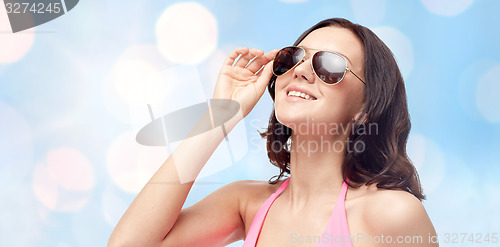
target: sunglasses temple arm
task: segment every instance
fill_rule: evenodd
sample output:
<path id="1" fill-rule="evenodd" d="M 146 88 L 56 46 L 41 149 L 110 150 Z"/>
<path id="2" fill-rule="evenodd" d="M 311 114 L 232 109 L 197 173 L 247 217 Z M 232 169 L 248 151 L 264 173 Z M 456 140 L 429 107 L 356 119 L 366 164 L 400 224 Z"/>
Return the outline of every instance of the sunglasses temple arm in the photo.
<path id="1" fill-rule="evenodd" d="M 366 85 L 366 83 L 358 76 L 354 73 L 351 69 L 347 68 L 348 72 L 349 71 L 356 77 L 364 84 Z"/>

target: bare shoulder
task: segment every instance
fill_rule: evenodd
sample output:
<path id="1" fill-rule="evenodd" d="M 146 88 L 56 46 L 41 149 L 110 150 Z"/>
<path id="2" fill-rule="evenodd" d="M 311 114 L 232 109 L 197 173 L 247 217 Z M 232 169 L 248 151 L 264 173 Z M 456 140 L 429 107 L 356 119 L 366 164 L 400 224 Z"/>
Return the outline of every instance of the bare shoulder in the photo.
<path id="1" fill-rule="evenodd" d="M 238 180 L 226 185 L 227 189 L 237 193 L 240 197 L 240 199 L 251 199 L 251 200 L 260 198 L 261 197 L 268 197 L 277 190 L 279 186 L 283 183 L 283 179 L 274 184 L 270 184 L 268 181 L 250 180 Z"/>
<path id="2" fill-rule="evenodd" d="M 270 184 L 268 181 L 248 180 L 238 180 L 227 185 L 231 191 L 236 192 L 238 197 L 240 208 L 239 207 L 241 218 L 243 219 L 246 229 L 248 229 L 256 214 L 259 208 L 281 185 L 285 180 L 281 180 L 274 184 Z"/>
<path id="3" fill-rule="evenodd" d="M 366 217 L 367 223 L 371 223 L 378 226 L 386 225 L 389 226 L 400 226 L 404 224 L 413 224 L 415 220 L 421 219 L 427 216 L 425 209 L 422 204 L 421 201 L 407 191 L 385 189 L 371 188 L 366 199 Z"/>
<path id="4" fill-rule="evenodd" d="M 264 203 L 279 187 L 283 183 L 283 179 L 274 184 L 269 183 L 269 181 L 249 180 L 239 180 L 231 183 L 231 190 L 237 192 L 240 204 L 240 211 L 244 220 L 246 215 L 253 215 L 254 211 L 256 212 L 262 203 Z"/>
<path id="5" fill-rule="evenodd" d="M 356 203 L 360 217 L 364 225 L 363 229 L 372 235 L 401 236 L 422 236 L 422 240 L 428 240 L 428 237 L 435 235 L 435 230 L 427 213 L 421 201 L 409 192 L 399 189 L 381 189 L 373 185 L 368 186 L 364 185 L 359 188 L 353 190 L 353 199 Z M 410 244 L 406 243 L 409 246 L 415 246 Z"/>
<path id="6" fill-rule="evenodd" d="M 233 192 L 239 195 L 241 199 L 253 198 L 253 197 L 268 193 L 270 192 L 271 194 L 274 192 L 273 190 L 280 182 L 276 184 L 271 184 L 267 181 L 251 180 L 237 180 L 226 185 L 222 187 L 229 191 Z"/>

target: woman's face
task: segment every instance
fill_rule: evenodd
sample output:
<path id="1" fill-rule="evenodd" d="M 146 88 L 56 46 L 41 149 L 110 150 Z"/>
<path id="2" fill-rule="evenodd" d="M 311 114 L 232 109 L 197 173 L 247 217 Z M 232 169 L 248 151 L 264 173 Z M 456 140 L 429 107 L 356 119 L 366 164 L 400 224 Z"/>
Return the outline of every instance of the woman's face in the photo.
<path id="1" fill-rule="evenodd" d="M 350 72 L 346 72 L 345 76 L 341 82 L 334 85 L 328 85 L 323 82 L 314 74 L 311 64 L 311 56 L 318 50 L 334 51 L 343 55 L 347 58 L 347 67 L 364 80 L 363 65 L 364 57 L 363 46 L 359 39 L 348 29 L 336 27 L 324 27 L 311 32 L 298 46 L 304 47 L 307 52 L 303 62 L 287 73 L 276 79 L 275 94 L 275 111 L 278 121 L 294 131 L 305 132 L 301 134 L 325 134 L 323 133 L 313 133 L 320 128 L 310 126 L 321 124 L 321 128 L 325 129 L 325 122 L 328 129 L 333 124 L 342 125 L 350 123 L 353 118 L 358 118 L 364 104 L 364 84 Z M 298 87 L 307 91 L 315 98 L 311 100 L 302 100 L 287 94 L 294 87 Z"/>

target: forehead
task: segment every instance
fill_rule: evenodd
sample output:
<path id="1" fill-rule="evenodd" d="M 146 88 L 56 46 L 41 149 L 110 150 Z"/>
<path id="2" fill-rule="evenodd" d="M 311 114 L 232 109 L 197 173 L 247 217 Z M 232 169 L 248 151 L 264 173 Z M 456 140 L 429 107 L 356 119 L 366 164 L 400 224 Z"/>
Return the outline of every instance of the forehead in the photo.
<path id="1" fill-rule="evenodd" d="M 361 42 L 356 35 L 349 30 L 344 28 L 331 26 L 329 27 L 325 27 L 315 30 L 305 37 L 298 45 L 308 48 L 338 52 L 349 58 L 350 61 L 353 66 L 362 66 L 364 58 L 364 53 L 363 46 Z"/>

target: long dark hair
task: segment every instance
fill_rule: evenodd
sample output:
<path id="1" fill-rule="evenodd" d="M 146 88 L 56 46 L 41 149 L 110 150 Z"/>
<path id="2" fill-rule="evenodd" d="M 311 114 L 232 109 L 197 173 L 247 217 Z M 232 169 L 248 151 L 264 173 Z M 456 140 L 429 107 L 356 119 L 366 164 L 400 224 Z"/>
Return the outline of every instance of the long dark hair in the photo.
<path id="1" fill-rule="evenodd" d="M 391 189 L 401 189 L 409 192 L 420 200 L 425 199 L 419 180 L 417 172 L 407 155 L 406 148 L 407 141 L 411 126 L 408 110 L 404 82 L 398 66 L 391 51 L 370 29 L 341 18 L 334 18 L 321 21 L 303 33 L 293 45 L 298 45 L 308 34 L 317 29 L 331 26 L 344 28 L 351 31 L 357 36 L 364 46 L 364 74 L 366 83 L 365 94 L 365 105 L 360 116 L 364 116 L 363 120 L 357 119 L 354 123 L 349 137 L 348 148 L 352 152 L 347 152 L 342 167 L 343 179 L 352 187 L 359 187 L 364 184 L 376 184 L 378 188 Z M 267 139 L 267 152 L 271 163 L 280 169 L 280 174 L 272 177 L 268 183 L 275 184 L 282 177 L 290 173 L 290 153 L 284 148 L 288 139 L 292 133 L 291 129 L 278 122 L 273 109 L 269 122 L 267 130 L 259 135 Z M 276 76 L 272 76 L 268 86 L 269 92 L 274 101 L 274 89 Z M 373 126 L 377 128 L 376 135 L 368 134 L 366 129 Z M 363 143 L 365 148 L 358 152 L 354 146 L 358 143 Z"/>

